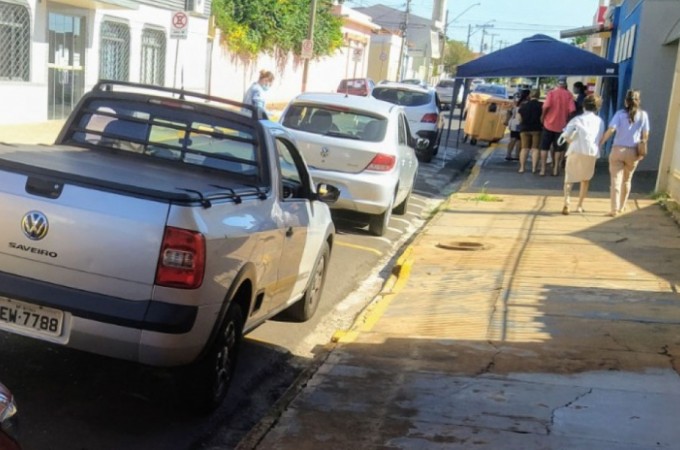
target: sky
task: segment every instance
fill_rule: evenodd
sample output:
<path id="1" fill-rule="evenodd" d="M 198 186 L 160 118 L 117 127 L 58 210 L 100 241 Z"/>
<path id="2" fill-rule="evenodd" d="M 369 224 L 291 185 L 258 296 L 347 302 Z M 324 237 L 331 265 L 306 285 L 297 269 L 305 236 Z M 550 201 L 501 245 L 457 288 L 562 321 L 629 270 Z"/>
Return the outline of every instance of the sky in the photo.
<path id="1" fill-rule="evenodd" d="M 491 44 L 494 50 L 520 42 L 524 38 L 540 33 L 559 39 L 559 31 L 591 25 L 599 4 L 599 0 L 447 0 L 448 18 L 447 38 L 466 42 L 469 28 L 471 26 L 470 47 L 473 51 L 479 51 L 483 35 L 487 53 L 491 51 Z M 406 7 L 406 0 L 346 0 L 345 5 L 349 7 L 363 7 L 380 4 L 404 11 Z M 434 0 L 411 0 L 411 13 L 431 20 Z M 485 28 L 477 27 L 481 25 L 490 25 Z"/>

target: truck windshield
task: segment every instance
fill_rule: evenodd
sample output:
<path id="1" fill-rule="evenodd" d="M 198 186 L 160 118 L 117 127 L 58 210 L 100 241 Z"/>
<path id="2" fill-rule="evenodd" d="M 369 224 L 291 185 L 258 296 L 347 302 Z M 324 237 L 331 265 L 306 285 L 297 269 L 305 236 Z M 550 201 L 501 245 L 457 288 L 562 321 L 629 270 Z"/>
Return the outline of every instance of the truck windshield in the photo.
<path id="1" fill-rule="evenodd" d="M 84 108 L 68 139 L 71 144 L 93 146 L 141 154 L 149 157 L 166 159 L 249 176 L 257 176 L 260 163 L 254 129 L 246 124 L 229 120 L 222 116 L 203 113 L 190 109 L 192 105 L 172 100 L 150 100 L 142 102 L 95 99 Z"/>

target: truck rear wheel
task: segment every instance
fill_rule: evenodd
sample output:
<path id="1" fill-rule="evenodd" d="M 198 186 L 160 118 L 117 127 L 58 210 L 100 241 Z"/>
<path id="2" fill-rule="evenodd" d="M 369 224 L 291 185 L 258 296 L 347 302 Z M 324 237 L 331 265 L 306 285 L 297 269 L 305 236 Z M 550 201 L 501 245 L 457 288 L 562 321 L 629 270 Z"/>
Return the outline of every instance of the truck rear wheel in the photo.
<path id="1" fill-rule="evenodd" d="M 232 302 L 225 316 L 218 335 L 210 346 L 204 357 L 189 368 L 188 375 L 185 381 L 185 389 L 189 396 L 188 399 L 199 413 L 210 413 L 220 405 L 226 396 L 234 374 L 242 339 L 243 319 L 241 308 L 238 304 Z"/>

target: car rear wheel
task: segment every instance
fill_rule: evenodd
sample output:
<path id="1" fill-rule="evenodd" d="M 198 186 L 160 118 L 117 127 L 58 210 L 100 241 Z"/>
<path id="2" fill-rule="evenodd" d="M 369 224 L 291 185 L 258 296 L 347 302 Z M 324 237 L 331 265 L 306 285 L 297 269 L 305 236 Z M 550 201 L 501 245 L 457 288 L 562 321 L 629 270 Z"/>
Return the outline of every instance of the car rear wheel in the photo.
<path id="1" fill-rule="evenodd" d="M 392 212 L 397 215 L 402 215 L 406 214 L 410 197 L 412 193 L 413 187 L 414 182 L 415 184 L 415 177 L 414 175 L 413 183 L 407 195 L 403 201 L 398 205 L 394 208 Z"/>
<path id="2" fill-rule="evenodd" d="M 325 282 L 327 269 L 330 255 L 330 251 L 328 243 L 324 243 L 311 274 L 305 293 L 301 299 L 289 307 L 286 313 L 290 318 L 296 321 L 303 322 L 309 320 L 315 313 L 319 304 Z"/>
<path id="3" fill-rule="evenodd" d="M 226 396 L 234 374 L 242 339 L 243 315 L 240 306 L 232 302 L 226 314 L 218 335 L 203 358 L 190 367 L 185 383 L 188 398 L 198 413 L 210 413 L 220 405 Z"/>
<path id="4" fill-rule="evenodd" d="M 392 205 L 391 203 L 383 213 L 371 216 L 369 220 L 369 232 L 377 236 L 383 236 L 387 231 L 392 211 Z"/>

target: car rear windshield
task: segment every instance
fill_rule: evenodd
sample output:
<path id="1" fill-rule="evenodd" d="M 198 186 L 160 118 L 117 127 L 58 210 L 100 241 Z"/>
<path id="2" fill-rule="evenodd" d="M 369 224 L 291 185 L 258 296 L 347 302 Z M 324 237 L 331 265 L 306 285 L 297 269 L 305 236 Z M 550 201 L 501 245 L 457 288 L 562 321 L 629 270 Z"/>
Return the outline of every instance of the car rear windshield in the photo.
<path id="1" fill-rule="evenodd" d="M 450 88 L 454 86 L 454 80 L 441 80 L 437 85 L 437 87 L 444 88 Z"/>
<path id="2" fill-rule="evenodd" d="M 379 142 L 384 139 L 387 126 L 387 119 L 362 112 L 327 105 L 293 104 L 285 111 L 282 123 L 287 128 L 323 135 L 341 138 L 375 142 Z"/>
<path id="3" fill-rule="evenodd" d="M 229 172 L 250 177 L 257 176 L 260 163 L 254 129 L 247 124 L 229 120 L 224 117 L 200 112 L 189 104 L 170 100 L 152 99 L 142 102 L 128 100 L 95 99 L 87 104 L 67 139 L 70 143 L 139 154 L 152 158 L 160 158 Z"/>
<path id="4" fill-rule="evenodd" d="M 381 87 L 377 87 L 372 91 L 372 96 L 378 99 L 402 106 L 421 106 L 429 104 L 431 101 L 432 94 L 428 92 L 420 92 L 404 89 Z"/>

